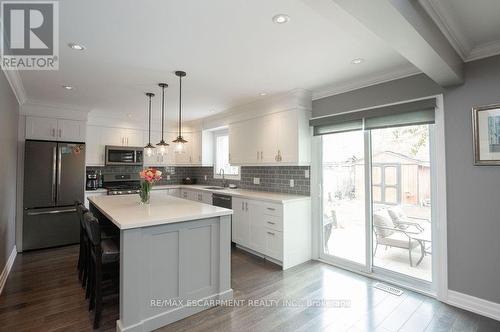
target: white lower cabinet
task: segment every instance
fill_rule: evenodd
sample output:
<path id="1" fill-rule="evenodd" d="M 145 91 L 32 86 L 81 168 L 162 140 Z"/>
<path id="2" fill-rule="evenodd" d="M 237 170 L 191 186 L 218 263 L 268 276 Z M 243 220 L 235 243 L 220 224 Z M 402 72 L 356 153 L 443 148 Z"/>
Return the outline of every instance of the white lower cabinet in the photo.
<path id="1" fill-rule="evenodd" d="M 181 189 L 180 192 L 180 197 L 189 200 L 212 205 L 212 194 L 213 193 L 204 191 L 191 189 Z"/>
<path id="2" fill-rule="evenodd" d="M 285 202 L 281 204 L 238 198 L 233 198 L 232 239 L 241 249 L 248 249 L 252 252 L 261 255 L 270 260 L 281 265 L 286 269 L 311 259 L 311 234 L 310 199 Z"/>
<path id="3" fill-rule="evenodd" d="M 248 204 L 245 199 L 237 198 L 232 197 L 232 207 L 233 211 L 232 220 L 232 241 L 243 246 L 249 246 L 249 242 L 250 233 L 249 224 L 248 207 L 245 211 L 245 202 Z"/>
<path id="4" fill-rule="evenodd" d="M 153 189 L 152 194 L 155 195 L 168 195 L 178 197 L 182 196 L 180 194 L 181 189 L 179 188 L 169 188 L 165 189 L 161 188 L 163 189 Z"/>
<path id="5" fill-rule="evenodd" d="M 283 232 L 272 230 L 274 229 L 265 228 L 265 232 L 264 236 L 265 238 L 264 242 L 265 250 L 266 255 L 277 260 L 282 261 L 283 257 Z"/>
<path id="6" fill-rule="evenodd" d="M 176 188 L 174 189 L 168 189 L 168 195 L 176 197 L 181 197 L 181 190 L 180 188 Z"/>

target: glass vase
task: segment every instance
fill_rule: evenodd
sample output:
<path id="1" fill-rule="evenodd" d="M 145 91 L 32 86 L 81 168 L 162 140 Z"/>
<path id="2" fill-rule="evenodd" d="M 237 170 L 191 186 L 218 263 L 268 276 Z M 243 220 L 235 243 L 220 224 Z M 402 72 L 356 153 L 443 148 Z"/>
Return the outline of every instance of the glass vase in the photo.
<path id="1" fill-rule="evenodd" d="M 140 195 L 141 203 L 142 204 L 148 204 L 150 203 L 150 199 L 151 193 L 152 183 L 146 182 L 148 181 L 144 181 L 141 183 L 141 187 L 139 195 Z"/>

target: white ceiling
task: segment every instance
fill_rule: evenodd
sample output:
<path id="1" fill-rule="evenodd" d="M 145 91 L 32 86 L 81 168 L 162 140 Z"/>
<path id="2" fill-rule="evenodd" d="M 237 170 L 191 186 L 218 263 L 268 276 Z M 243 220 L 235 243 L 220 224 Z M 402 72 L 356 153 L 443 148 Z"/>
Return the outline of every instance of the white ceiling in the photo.
<path id="1" fill-rule="evenodd" d="M 210 1 L 188 0 L 74 0 L 60 2 L 60 71 L 20 72 L 30 102 L 71 105 L 99 112 L 144 114 L 146 105 L 145 91 L 161 92 L 155 83 L 163 81 L 171 85 L 167 91 L 168 115 L 175 117 L 178 98 L 178 80 L 172 73 L 176 70 L 184 70 L 189 74 L 183 82 L 185 120 L 200 118 L 228 108 L 263 98 L 258 94 L 264 90 L 270 95 L 298 88 L 310 89 L 318 95 L 376 81 L 416 72 L 416 68 L 330 1 L 332 13 L 328 17 L 309 5 L 311 0 L 214 0 Z M 275 25 L 270 18 L 279 13 L 288 14 L 291 19 L 288 24 Z M 86 45 L 86 51 L 75 51 L 66 46 L 70 41 Z M 367 60 L 361 65 L 352 65 L 350 60 L 361 57 Z M 74 86 L 74 90 L 66 91 L 60 87 L 65 84 Z M 159 98 L 155 98 L 157 110 Z"/>

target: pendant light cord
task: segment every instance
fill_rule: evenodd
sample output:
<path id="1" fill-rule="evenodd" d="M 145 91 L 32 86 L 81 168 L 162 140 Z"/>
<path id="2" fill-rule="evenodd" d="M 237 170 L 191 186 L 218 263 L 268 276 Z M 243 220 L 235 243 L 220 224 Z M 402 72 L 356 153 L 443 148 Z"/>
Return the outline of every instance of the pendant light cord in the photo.
<path id="1" fill-rule="evenodd" d="M 149 122 L 148 139 L 148 143 L 151 144 L 151 111 L 152 97 L 153 96 L 149 95 Z"/>
<path id="2" fill-rule="evenodd" d="M 162 139 L 161 137 L 162 143 L 164 140 L 164 110 L 165 106 L 164 97 L 165 86 L 162 86 Z"/>
<path id="3" fill-rule="evenodd" d="M 177 136 L 181 137 L 181 117 L 182 93 L 182 76 L 179 76 L 180 85 L 179 92 L 179 135 Z"/>

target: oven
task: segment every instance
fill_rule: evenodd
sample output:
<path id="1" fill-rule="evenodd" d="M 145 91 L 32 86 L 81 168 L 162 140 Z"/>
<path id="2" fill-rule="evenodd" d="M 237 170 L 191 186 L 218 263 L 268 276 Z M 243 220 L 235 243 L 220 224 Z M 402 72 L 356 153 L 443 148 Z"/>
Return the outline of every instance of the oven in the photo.
<path id="1" fill-rule="evenodd" d="M 135 147 L 113 146 L 105 146 L 105 165 L 143 165 L 143 147 Z"/>

